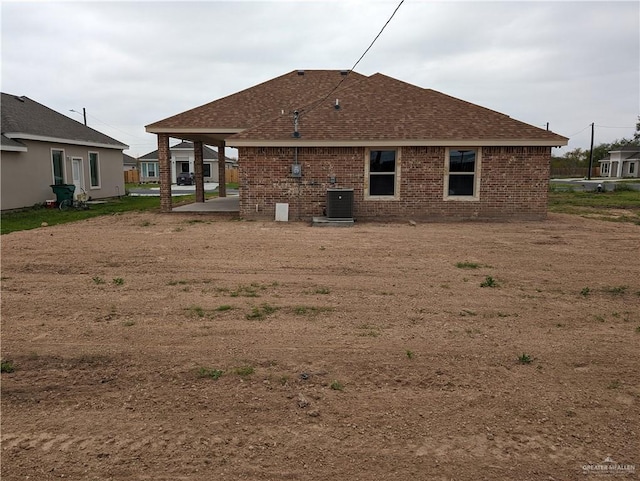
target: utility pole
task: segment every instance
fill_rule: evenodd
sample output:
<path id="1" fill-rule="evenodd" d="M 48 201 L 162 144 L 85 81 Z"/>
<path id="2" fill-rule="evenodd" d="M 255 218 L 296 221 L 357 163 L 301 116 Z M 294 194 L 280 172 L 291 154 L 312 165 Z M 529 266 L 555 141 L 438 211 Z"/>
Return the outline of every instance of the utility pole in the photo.
<path id="1" fill-rule="evenodd" d="M 591 176 L 593 157 L 593 153 L 594 133 L 594 123 L 592 123 L 591 126 L 591 141 L 589 159 L 589 164 L 587 180 L 591 180 Z"/>

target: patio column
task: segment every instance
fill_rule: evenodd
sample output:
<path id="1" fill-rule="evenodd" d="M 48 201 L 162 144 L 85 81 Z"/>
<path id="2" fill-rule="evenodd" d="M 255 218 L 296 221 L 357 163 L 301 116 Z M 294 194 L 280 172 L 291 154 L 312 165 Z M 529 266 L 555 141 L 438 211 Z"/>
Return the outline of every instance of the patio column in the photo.
<path id="1" fill-rule="evenodd" d="M 169 136 L 168 134 L 157 134 L 158 140 L 158 153 L 159 167 L 160 189 L 160 203 L 162 212 L 172 212 L 171 180 L 171 164 L 170 159 Z"/>
<path id="2" fill-rule="evenodd" d="M 195 185 L 195 198 L 196 202 L 205 202 L 204 188 L 203 173 L 203 143 L 200 141 L 194 141 L 194 163 Z"/>
<path id="3" fill-rule="evenodd" d="M 218 169 L 219 185 L 218 189 L 219 197 L 226 197 L 226 167 L 225 144 L 224 140 L 218 142 Z"/>

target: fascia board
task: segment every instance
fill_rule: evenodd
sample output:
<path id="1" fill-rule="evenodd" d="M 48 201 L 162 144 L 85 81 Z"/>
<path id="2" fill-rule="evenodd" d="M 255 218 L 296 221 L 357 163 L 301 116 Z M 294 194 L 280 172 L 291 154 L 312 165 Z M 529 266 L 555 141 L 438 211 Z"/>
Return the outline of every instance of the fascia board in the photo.
<path id="1" fill-rule="evenodd" d="M 129 148 L 129 146 L 125 144 L 108 144 L 97 142 L 52 137 L 21 133 L 3 133 L 7 138 L 21 140 L 31 140 L 45 142 L 65 144 L 101 148 L 121 150 L 125 150 Z"/>
<path id="2" fill-rule="evenodd" d="M 275 140 L 259 140 L 227 139 L 227 146 L 235 148 L 240 147 L 383 147 L 416 146 L 455 147 L 493 147 L 497 146 L 512 147 L 556 147 L 568 145 L 568 140 L 559 141 L 543 140 L 510 140 L 496 139 L 474 140 L 457 140 L 453 139 L 441 140 L 377 140 L 325 141 L 320 141 L 297 139 Z"/>

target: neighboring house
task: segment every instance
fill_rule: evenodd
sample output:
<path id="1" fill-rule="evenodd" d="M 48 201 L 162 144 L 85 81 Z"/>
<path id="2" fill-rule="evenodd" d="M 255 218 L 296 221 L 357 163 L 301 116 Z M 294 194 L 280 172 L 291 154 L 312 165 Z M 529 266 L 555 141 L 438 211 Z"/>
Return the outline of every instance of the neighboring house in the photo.
<path id="1" fill-rule="evenodd" d="M 138 160 L 135 158 L 126 154 L 123 154 L 123 168 L 125 172 L 133 170 L 137 170 L 138 166 Z"/>
<path id="2" fill-rule="evenodd" d="M 628 146 L 615 150 L 609 151 L 609 155 L 599 161 L 600 165 L 600 177 L 625 178 L 636 178 L 640 177 L 640 147 L 636 146 Z"/>
<path id="3" fill-rule="evenodd" d="M 47 200 L 56 198 L 50 186 L 54 184 L 75 184 L 77 194 L 84 189 L 92 199 L 106 198 L 124 194 L 123 169 L 123 152 L 128 146 L 28 98 L 1 93 L 1 139 L 0 148 L 2 153 L 0 162 L 1 176 L 1 210 L 14 209 L 43 203 Z"/>
<path id="4" fill-rule="evenodd" d="M 195 172 L 194 161 L 195 161 L 194 146 L 193 142 L 182 142 L 170 147 L 171 157 L 171 182 L 176 184 L 176 177 L 178 173 L 191 173 Z M 159 182 L 158 149 L 140 157 L 140 182 Z M 203 176 L 204 182 L 218 182 L 218 152 L 205 145 L 203 147 Z M 225 164 L 227 169 L 237 169 L 237 166 L 233 159 L 225 157 Z"/>
<path id="5" fill-rule="evenodd" d="M 361 219 L 501 219 L 541 219 L 546 217 L 551 147 L 567 145 L 567 138 L 513 119 L 503 114 L 440 93 L 403 82 L 378 73 L 367 77 L 353 71 L 292 71 L 253 87 L 149 125 L 145 129 L 158 135 L 161 165 L 169 163 L 167 145 L 170 137 L 238 148 L 240 216 L 274 218 L 276 203 L 288 203 L 292 219 L 307 219 L 323 215 L 331 188 L 353 189 L 353 217 Z M 170 186 L 161 186 L 161 206 L 166 212 L 171 208 Z"/>

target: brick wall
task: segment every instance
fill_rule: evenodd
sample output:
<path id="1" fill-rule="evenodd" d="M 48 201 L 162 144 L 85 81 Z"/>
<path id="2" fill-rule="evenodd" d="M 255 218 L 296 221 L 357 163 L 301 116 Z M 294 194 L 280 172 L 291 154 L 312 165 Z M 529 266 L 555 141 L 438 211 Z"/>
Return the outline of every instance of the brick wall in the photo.
<path id="1" fill-rule="evenodd" d="M 295 153 L 295 148 L 261 148 L 245 147 L 239 149 L 240 215 L 246 218 L 275 218 L 275 203 L 288 203 L 290 220 L 309 220 L 314 216 L 323 216 L 327 188 L 354 188 L 354 215 L 356 219 L 420 219 L 424 220 L 469 219 L 540 219 L 546 217 L 550 156 L 550 147 L 482 147 L 481 181 L 479 201 L 443 200 L 445 147 L 402 147 L 400 157 L 400 192 L 396 200 L 370 200 L 364 198 L 365 176 L 365 148 L 357 147 L 324 148 L 320 147 L 298 147 L 298 161 L 302 166 L 302 178 L 293 178 L 290 173 Z M 329 183 L 330 177 L 336 177 L 336 184 Z"/>

